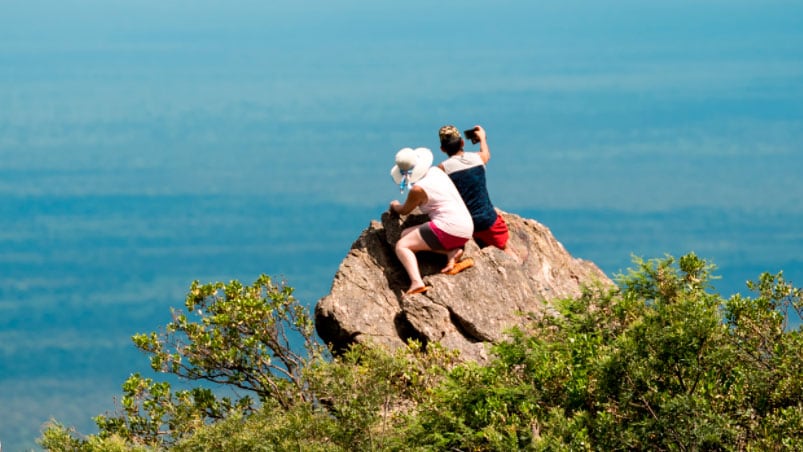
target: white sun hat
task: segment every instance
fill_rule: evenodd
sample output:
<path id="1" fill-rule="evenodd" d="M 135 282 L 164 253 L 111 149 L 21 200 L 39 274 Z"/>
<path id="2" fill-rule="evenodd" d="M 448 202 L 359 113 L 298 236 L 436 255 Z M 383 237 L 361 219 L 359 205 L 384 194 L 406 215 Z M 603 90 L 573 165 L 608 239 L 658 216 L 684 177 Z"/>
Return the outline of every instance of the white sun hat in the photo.
<path id="1" fill-rule="evenodd" d="M 390 172 L 391 175 L 396 184 L 399 184 L 402 192 L 409 186 L 411 186 L 425 176 L 433 162 L 433 156 L 431 150 L 421 147 L 415 149 L 409 148 L 404 148 L 398 151 L 395 158 L 395 163 Z"/>

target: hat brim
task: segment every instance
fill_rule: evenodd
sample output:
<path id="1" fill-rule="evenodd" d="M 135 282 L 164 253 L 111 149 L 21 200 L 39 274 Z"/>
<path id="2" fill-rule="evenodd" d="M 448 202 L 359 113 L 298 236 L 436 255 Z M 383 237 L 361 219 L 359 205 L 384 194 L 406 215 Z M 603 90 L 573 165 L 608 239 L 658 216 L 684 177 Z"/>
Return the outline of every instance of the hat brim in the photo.
<path id="1" fill-rule="evenodd" d="M 423 178 L 432 165 L 433 161 L 433 153 L 428 149 L 423 147 L 414 149 L 414 152 L 416 156 L 416 162 L 409 179 L 409 183 L 413 184 Z M 403 176 L 397 164 L 391 168 L 390 174 L 396 184 L 400 184 L 402 180 Z"/>

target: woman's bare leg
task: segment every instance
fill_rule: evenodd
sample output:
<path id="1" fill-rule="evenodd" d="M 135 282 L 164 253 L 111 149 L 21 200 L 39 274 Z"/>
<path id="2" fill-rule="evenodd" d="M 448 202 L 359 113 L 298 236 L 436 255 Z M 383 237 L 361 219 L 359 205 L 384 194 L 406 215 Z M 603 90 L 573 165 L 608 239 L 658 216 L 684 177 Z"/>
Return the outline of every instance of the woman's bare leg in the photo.
<path id="1" fill-rule="evenodd" d="M 419 251 L 432 250 L 424 240 L 419 230 L 420 226 L 408 228 L 403 231 L 401 237 L 397 243 L 395 249 L 396 254 L 407 272 L 411 283 L 408 292 L 425 286 L 424 285 L 419 269 L 415 252 Z"/>
<path id="2" fill-rule="evenodd" d="M 455 263 L 459 261 L 463 254 L 463 248 L 457 248 L 455 249 L 443 252 L 442 253 L 447 255 L 448 260 L 446 265 L 441 271 L 441 273 L 445 273 L 449 271 L 454 267 Z"/>

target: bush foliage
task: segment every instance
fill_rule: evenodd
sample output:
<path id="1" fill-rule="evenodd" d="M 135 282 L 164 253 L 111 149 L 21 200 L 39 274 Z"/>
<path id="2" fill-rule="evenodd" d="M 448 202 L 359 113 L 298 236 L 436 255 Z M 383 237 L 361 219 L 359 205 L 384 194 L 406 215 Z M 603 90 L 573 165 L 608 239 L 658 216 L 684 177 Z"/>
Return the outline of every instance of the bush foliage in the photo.
<path id="1" fill-rule="evenodd" d="M 458 356 L 431 343 L 426 349 L 412 342 L 407 349 L 390 352 L 374 347 L 356 346 L 333 359 L 315 342 L 311 316 L 292 296 L 292 289 L 262 276 L 250 287 L 236 283 L 193 284 L 186 301 L 187 314 L 176 314 L 162 334 L 134 335 L 134 344 L 148 354 L 155 370 L 244 390 L 248 395 L 233 399 L 220 397 L 204 386 L 174 392 L 169 384 L 134 375 L 124 384 L 119 413 L 96 417 L 100 433 L 83 437 L 54 421 L 38 441 L 47 450 L 72 451 L 129 450 L 335 451 L 368 450 L 681 450 L 803 450 L 803 343 L 800 326 L 791 329 L 789 321 L 803 312 L 803 292 L 785 281 L 782 274 L 764 274 L 747 286 L 752 296 L 735 295 L 725 300 L 711 289 L 712 266 L 693 254 L 635 262 L 635 268 L 618 277 L 616 290 L 591 287 L 575 299 L 554 301 L 560 314 L 509 332 L 509 340 L 492 346 L 494 358 L 485 366 L 460 361 Z M 303 343 L 303 351 L 292 351 L 292 343 Z"/>

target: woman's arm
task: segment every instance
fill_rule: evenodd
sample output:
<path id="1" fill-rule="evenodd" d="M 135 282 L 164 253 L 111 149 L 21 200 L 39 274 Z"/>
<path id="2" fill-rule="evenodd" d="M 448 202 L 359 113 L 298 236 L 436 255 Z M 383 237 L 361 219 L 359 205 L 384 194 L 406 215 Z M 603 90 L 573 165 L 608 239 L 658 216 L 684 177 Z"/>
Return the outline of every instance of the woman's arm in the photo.
<path id="1" fill-rule="evenodd" d="M 420 205 L 425 203 L 428 199 L 425 191 L 420 186 L 413 186 L 409 191 L 406 201 L 402 204 L 397 200 L 392 201 L 390 205 L 391 210 L 401 215 L 406 215 Z"/>

